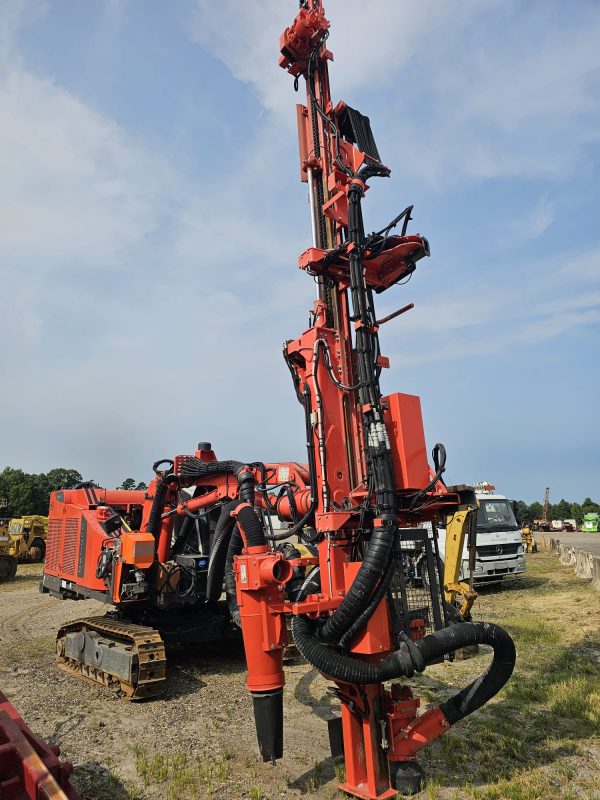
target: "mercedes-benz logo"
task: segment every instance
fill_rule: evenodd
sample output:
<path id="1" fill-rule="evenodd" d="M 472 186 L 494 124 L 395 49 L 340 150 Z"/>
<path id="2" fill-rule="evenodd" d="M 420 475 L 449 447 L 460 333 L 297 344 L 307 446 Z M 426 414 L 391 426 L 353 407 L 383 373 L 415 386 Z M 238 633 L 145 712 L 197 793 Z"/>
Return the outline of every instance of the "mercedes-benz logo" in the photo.
<path id="1" fill-rule="evenodd" d="M 503 553 L 503 549 L 501 545 L 497 545 L 496 548 L 496 550 L 497 554 L 501 555 Z"/>

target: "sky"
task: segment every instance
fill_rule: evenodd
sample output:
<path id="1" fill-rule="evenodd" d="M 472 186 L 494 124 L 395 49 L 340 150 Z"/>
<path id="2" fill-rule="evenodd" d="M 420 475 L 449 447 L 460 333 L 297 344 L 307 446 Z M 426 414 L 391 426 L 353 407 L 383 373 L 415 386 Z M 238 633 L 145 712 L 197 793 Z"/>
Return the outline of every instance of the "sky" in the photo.
<path id="1" fill-rule="evenodd" d="M 294 0 L 176 0 L 1 0 L 0 16 L 0 464 L 35 472 L 68 466 L 103 485 L 115 486 L 128 476 L 148 481 L 154 460 L 193 451 L 198 440 L 211 440 L 219 457 L 243 460 L 305 460 L 303 420 L 281 353 L 281 344 L 305 329 L 315 290 L 311 279 L 297 268 L 297 255 L 311 243 L 305 186 L 298 176 L 294 81 L 277 66 L 279 35 L 297 13 Z M 367 230 L 378 229 L 409 203 L 415 203 L 413 230 L 428 237 L 432 250 L 406 286 L 393 288 L 378 298 L 380 316 L 412 301 L 416 308 L 381 329 L 382 350 L 392 360 L 382 390 L 420 394 L 428 449 L 439 440 L 448 448 L 447 482 L 488 481 L 510 497 L 541 501 L 546 485 L 553 501 L 600 497 L 599 414 L 600 242 L 598 216 L 600 196 L 600 4 L 592 0 L 399 0 L 348 0 L 329 0 L 332 93 L 369 116 L 382 160 L 393 170 L 390 180 L 373 180 L 363 207 Z"/>

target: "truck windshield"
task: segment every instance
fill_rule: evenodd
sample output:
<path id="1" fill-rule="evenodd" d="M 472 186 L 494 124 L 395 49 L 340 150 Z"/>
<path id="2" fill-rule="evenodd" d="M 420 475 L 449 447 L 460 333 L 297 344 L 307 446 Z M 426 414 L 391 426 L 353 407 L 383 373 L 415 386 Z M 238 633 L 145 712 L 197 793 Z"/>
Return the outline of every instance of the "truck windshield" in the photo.
<path id="1" fill-rule="evenodd" d="M 511 531 L 515 531 L 519 529 L 510 504 L 507 500 L 482 499 L 477 513 L 477 531 L 484 533 L 488 532 Z"/>
<path id="2" fill-rule="evenodd" d="M 9 532 L 13 534 L 20 534 L 22 531 L 22 524 L 20 523 L 11 523 L 9 527 Z"/>

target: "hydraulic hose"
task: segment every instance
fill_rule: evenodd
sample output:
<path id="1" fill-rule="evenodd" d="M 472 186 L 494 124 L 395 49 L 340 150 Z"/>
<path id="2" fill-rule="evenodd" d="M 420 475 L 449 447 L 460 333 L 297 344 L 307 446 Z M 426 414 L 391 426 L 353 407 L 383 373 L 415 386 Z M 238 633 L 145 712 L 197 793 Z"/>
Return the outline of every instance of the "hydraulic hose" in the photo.
<path id="1" fill-rule="evenodd" d="M 372 664 L 333 650 L 319 642 L 315 635 L 312 622 L 303 616 L 295 616 L 292 621 L 292 631 L 295 643 L 302 655 L 322 673 L 337 681 L 353 684 L 374 684 L 403 677 L 412 677 L 415 672 L 422 672 L 428 664 L 460 648 L 476 644 L 490 645 L 494 652 L 492 663 L 484 674 L 439 706 L 449 723 L 453 724 L 479 708 L 497 694 L 511 676 L 516 658 L 514 642 L 505 630 L 491 623 L 461 623 L 428 635 L 414 642 L 406 636 L 398 649 L 379 664 Z"/>
<path id="2" fill-rule="evenodd" d="M 155 488 L 155 492 L 147 525 L 147 531 L 153 535 L 156 542 L 159 536 L 162 523 L 162 516 L 164 509 L 167 494 L 169 486 L 167 481 L 159 476 Z"/>
<path id="3" fill-rule="evenodd" d="M 397 565 L 396 559 L 391 558 L 381 579 L 368 604 L 342 637 L 339 643 L 341 647 L 348 647 L 356 636 L 357 636 L 373 615 L 383 598 L 388 593 Z"/>
<path id="4" fill-rule="evenodd" d="M 211 552 L 207 577 L 207 590 L 206 597 L 207 601 L 217 601 L 221 595 L 224 577 L 227 585 L 227 575 L 229 570 L 233 576 L 233 555 L 229 563 L 229 554 L 234 528 L 237 536 L 242 537 L 236 526 L 236 519 L 231 515 L 238 507 L 237 522 L 242 526 L 248 547 L 262 546 L 266 544 L 265 535 L 262 524 L 253 508 L 240 498 L 224 505 L 216 527 Z M 237 554 L 241 553 L 241 548 L 232 554 Z M 232 589 L 235 593 L 235 578 Z"/>
<path id="5" fill-rule="evenodd" d="M 391 533 L 388 527 L 375 528 L 360 568 L 346 595 L 336 610 L 322 625 L 318 631 L 318 638 L 324 642 L 338 642 L 349 631 L 368 605 L 379 581 L 385 595 L 393 576 L 393 570 L 387 570 L 394 540 L 395 526 Z"/>
<path id="6" fill-rule="evenodd" d="M 214 534 L 211 548 L 207 578 L 206 600 L 216 602 L 221 596 L 228 544 L 236 521 L 230 514 L 242 501 L 238 499 L 225 504 L 222 508 Z"/>
<path id="7" fill-rule="evenodd" d="M 241 626 L 239 607 L 237 602 L 236 585 L 235 575 L 233 569 L 233 565 L 234 557 L 241 554 L 243 547 L 243 541 L 237 525 L 236 524 L 230 538 L 227 552 L 224 578 L 227 604 L 232 621 L 239 627 Z"/>
<path id="8" fill-rule="evenodd" d="M 229 473 L 235 476 L 239 485 L 239 498 L 253 505 L 254 501 L 255 482 L 253 474 L 244 463 L 233 460 L 215 461 L 205 462 L 193 456 L 186 456 L 181 459 L 178 472 L 180 477 L 194 479 L 218 474 Z"/>
<path id="9" fill-rule="evenodd" d="M 237 514 L 237 521 L 243 532 L 247 548 L 266 546 L 266 542 L 265 533 L 262 524 L 253 507 L 246 504 L 240 508 Z"/>
<path id="10" fill-rule="evenodd" d="M 237 523 L 233 528 L 229 538 L 229 542 L 226 555 L 224 581 L 228 608 L 232 619 L 236 625 L 241 626 L 239 607 L 237 601 L 235 573 L 233 568 L 234 557 L 242 553 L 244 542 Z M 246 506 L 238 511 L 237 519 L 242 526 L 248 547 L 260 546 L 265 544 L 265 534 L 260 520 L 252 508 Z"/>
<path id="11" fill-rule="evenodd" d="M 364 179 L 369 175 L 360 173 L 356 182 L 351 182 L 348 193 L 349 207 L 348 240 L 357 246 L 349 252 L 350 284 L 353 318 L 361 323 L 356 330 L 356 343 L 358 379 L 357 398 L 361 406 L 371 409 L 363 415 L 363 421 L 368 475 L 372 477 L 376 504 L 375 526 L 361 566 L 346 595 L 336 610 L 317 630 L 318 639 L 324 642 L 335 643 L 345 640 L 350 631 L 353 638 L 378 605 L 370 603 L 376 590 L 383 598 L 390 584 L 394 573 L 388 567 L 397 534 L 395 485 L 390 444 L 382 418 L 380 403 L 381 396 L 376 369 L 377 335 L 374 329 L 371 309 L 366 289 L 360 253 L 360 244 L 364 236 L 361 203 Z"/>

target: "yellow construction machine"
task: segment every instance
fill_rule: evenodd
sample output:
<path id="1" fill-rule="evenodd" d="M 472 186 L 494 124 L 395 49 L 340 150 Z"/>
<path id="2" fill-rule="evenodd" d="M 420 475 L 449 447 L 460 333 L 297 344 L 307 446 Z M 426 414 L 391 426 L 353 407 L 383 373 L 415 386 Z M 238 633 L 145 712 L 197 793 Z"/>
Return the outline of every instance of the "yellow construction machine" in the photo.
<path id="1" fill-rule="evenodd" d="M 46 549 L 48 522 L 48 517 L 39 515 L 28 515 L 18 518 L 14 518 L 9 521 L 7 526 L 3 526 L 0 531 L 0 581 L 9 580 L 15 577 L 18 563 L 44 561 Z"/>
<path id="2" fill-rule="evenodd" d="M 454 491 L 460 490 L 461 503 L 456 511 L 446 517 L 446 531 L 443 576 L 445 601 L 458 610 L 463 618 L 469 619 L 472 606 L 478 595 L 473 586 L 473 574 L 476 556 L 477 515 L 478 503 L 474 489 L 466 486 L 452 487 Z M 469 583 L 460 580 L 465 540 L 469 556 Z"/>

